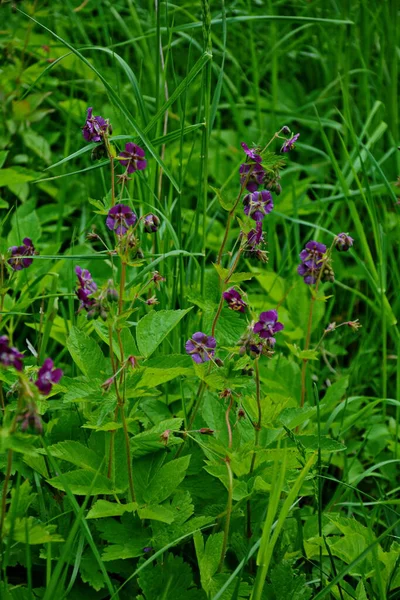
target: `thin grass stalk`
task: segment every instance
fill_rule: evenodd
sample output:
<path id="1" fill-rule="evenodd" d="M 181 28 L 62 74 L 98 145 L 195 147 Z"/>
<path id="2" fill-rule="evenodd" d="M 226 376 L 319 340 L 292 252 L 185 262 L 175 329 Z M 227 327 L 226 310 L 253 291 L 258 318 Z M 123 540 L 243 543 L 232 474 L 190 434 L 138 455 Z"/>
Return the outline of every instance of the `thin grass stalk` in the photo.
<path id="1" fill-rule="evenodd" d="M 313 454 L 309 459 L 296 480 L 283 505 L 278 518 L 277 525 L 272 534 L 272 525 L 273 519 L 268 520 L 268 513 L 263 531 L 261 543 L 257 558 L 257 562 L 258 568 L 255 582 L 251 598 L 251 600 L 261 600 L 266 577 L 267 575 L 273 551 L 286 519 L 293 503 L 297 497 L 303 483 L 307 475 L 315 462 L 315 455 Z M 287 454 L 285 452 L 284 465 L 281 469 L 278 488 L 280 494 L 282 489 L 286 467 Z M 279 502 L 279 495 L 277 499 Z"/>

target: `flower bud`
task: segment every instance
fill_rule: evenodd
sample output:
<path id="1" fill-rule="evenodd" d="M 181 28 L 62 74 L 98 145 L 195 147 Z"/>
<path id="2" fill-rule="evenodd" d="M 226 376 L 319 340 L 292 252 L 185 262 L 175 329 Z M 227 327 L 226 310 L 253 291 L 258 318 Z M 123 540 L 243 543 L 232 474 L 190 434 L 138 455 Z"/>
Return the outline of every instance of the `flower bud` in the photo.
<path id="1" fill-rule="evenodd" d="M 285 135 L 289 135 L 290 133 L 290 128 L 286 125 L 282 127 L 281 132 Z"/>
<path id="2" fill-rule="evenodd" d="M 148 233 L 155 233 L 157 232 L 160 225 L 160 220 L 157 216 L 152 213 L 150 213 L 144 217 L 144 230 Z"/>
<path id="3" fill-rule="evenodd" d="M 214 361 L 215 363 L 218 367 L 222 367 L 224 363 L 223 362 L 221 359 L 217 357 Z"/>
<path id="4" fill-rule="evenodd" d="M 199 433 L 205 435 L 213 435 L 215 431 L 209 428 L 202 428 L 198 430 Z"/>
<path id="5" fill-rule="evenodd" d="M 110 280 L 108 282 L 108 286 L 106 292 L 106 297 L 109 302 L 118 302 L 119 296 L 118 292 L 117 291 L 113 286 L 113 282 L 114 281 Z"/>
<path id="6" fill-rule="evenodd" d="M 352 239 L 348 234 L 342 232 L 338 234 L 335 238 L 334 243 L 338 251 L 342 251 L 345 252 L 349 250 L 353 245 L 354 241 L 353 237 Z"/>

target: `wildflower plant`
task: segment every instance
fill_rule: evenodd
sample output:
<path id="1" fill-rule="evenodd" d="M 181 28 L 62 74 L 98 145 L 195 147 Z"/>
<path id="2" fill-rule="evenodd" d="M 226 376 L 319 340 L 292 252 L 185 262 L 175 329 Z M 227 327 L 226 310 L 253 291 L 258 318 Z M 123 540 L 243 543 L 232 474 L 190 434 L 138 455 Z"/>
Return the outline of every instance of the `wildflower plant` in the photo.
<path id="1" fill-rule="evenodd" d="M 399 431 L 394 418 L 395 399 L 385 395 L 385 431 L 380 430 L 376 409 L 382 398 L 370 399 L 361 388 L 348 394 L 354 374 L 351 352 L 359 334 L 377 325 L 364 323 L 358 302 L 386 315 L 383 336 L 392 311 L 386 295 L 386 272 L 372 270 L 361 224 L 355 220 L 350 162 L 337 178 L 349 186 L 327 224 L 312 216 L 324 204 L 315 198 L 322 187 L 302 153 L 313 146 L 305 130 L 309 125 L 305 115 L 300 130 L 284 124 L 268 137 L 260 123 L 271 123 L 283 112 L 275 97 L 273 119 L 259 97 L 254 100 L 260 127 L 244 127 L 249 139 L 211 136 L 222 101 L 218 94 L 232 93 L 229 69 L 222 66 L 214 98 L 211 94 L 211 14 L 206 0 L 202 2 L 204 54 L 194 70 L 172 91 L 168 69 L 175 69 L 175 55 L 161 43 L 161 19 L 157 21 L 157 94 L 142 94 L 141 88 L 152 84 L 150 71 L 138 82 L 129 64 L 119 56 L 118 41 L 106 55 L 128 78 L 135 97 L 122 81 L 117 93 L 94 60 L 73 49 L 83 66 L 82 77 L 94 73 L 104 85 L 111 103 L 90 100 L 87 111 L 81 102 L 61 105 L 73 114 L 74 134 L 65 144 L 72 151 L 50 168 L 76 161 L 76 183 L 53 208 L 39 197 L 61 192 L 65 174 L 40 179 L 29 172 L 13 190 L 21 205 L 3 221 L 11 230 L 0 243 L 0 395 L 2 448 L 0 494 L 0 597 L 81 598 L 225 598 L 321 598 L 331 592 L 336 598 L 392 597 L 399 585 L 398 544 L 387 535 L 398 526 L 387 481 L 398 460 Z M 375 457 L 384 467 L 373 490 L 385 489 L 385 510 L 373 496 L 364 504 L 365 479 L 373 478 Z M 359 434 L 363 442 L 357 447 L 348 433 L 365 415 L 372 420 Z M 38 185 L 39 219 L 23 184 Z M 199 72 L 203 71 L 199 108 L 190 105 Z M 37 150 L 38 161 L 45 145 L 29 134 L 23 143 Z M 351 225 L 338 219 L 345 198 L 350 208 Z M 375 523 L 360 524 L 372 504 L 379 535 L 374 532 Z M 221 147 L 232 161 L 230 174 L 218 160 Z M 366 287 L 372 283 L 380 303 L 378 308 L 368 299 Z M 365 179 L 371 177 L 365 147 L 360 158 Z M 334 152 L 323 153 L 321 174 L 328 170 L 327 155 L 334 166 Z M 383 510 L 390 511 L 390 526 L 382 534 Z M 358 493 L 356 506 L 347 499 L 353 487 Z M 368 275 L 364 274 L 360 247 L 367 257 Z M 351 291 L 352 303 L 347 308 L 341 297 Z M 368 459 L 368 471 L 361 473 L 361 460 Z M 73 14 L 89 10 L 84 2 Z M 226 30 L 226 15 L 217 18 Z M 13 100 L 14 110 L 27 110 Z M 356 193 L 364 193 L 361 180 Z"/>

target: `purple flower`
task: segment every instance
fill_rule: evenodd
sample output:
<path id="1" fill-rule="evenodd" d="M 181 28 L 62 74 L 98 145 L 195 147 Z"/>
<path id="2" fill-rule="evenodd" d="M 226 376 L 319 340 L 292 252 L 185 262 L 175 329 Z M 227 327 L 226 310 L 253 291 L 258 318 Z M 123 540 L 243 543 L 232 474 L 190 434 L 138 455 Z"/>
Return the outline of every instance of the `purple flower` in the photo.
<path id="1" fill-rule="evenodd" d="M 265 215 L 266 215 L 272 211 L 274 204 L 273 206 L 272 196 L 270 192 L 266 190 L 260 191 L 262 192 L 256 191 L 248 194 L 244 197 L 243 201 L 244 209 L 244 213 L 251 218 L 256 221 L 262 221 Z"/>
<path id="2" fill-rule="evenodd" d="M 38 253 L 35 249 L 31 239 L 26 237 L 24 238 L 21 246 L 14 246 L 8 249 L 11 253 L 12 257 L 7 261 L 14 271 L 18 271 L 28 267 L 33 263 L 33 259 L 28 257 L 33 256 Z"/>
<path id="3" fill-rule="evenodd" d="M 261 163 L 262 161 L 262 157 L 258 154 L 256 153 L 256 149 L 249 149 L 249 147 L 245 144 L 247 143 L 242 142 L 241 145 L 245 153 L 250 160 L 257 163 Z"/>
<path id="4" fill-rule="evenodd" d="M 126 167 L 128 173 L 132 173 L 138 170 L 143 170 L 147 167 L 147 162 L 144 157 L 145 157 L 145 153 L 143 149 L 139 146 L 130 142 L 125 145 L 125 151 L 121 152 L 119 159 L 124 158 L 119 162 Z"/>
<path id="5" fill-rule="evenodd" d="M 251 192 L 257 191 L 259 187 L 263 184 L 264 180 L 266 174 L 264 168 L 259 164 L 255 164 L 243 163 L 240 167 L 239 171 L 240 175 L 240 183 L 242 187 L 247 180 L 246 189 Z M 249 175 L 250 169 L 252 174 Z"/>
<path id="6" fill-rule="evenodd" d="M 76 266 L 75 271 L 78 278 L 79 285 L 80 287 L 76 290 L 76 294 L 80 302 L 78 312 L 84 308 L 87 311 L 91 309 L 95 303 L 94 299 L 89 297 L 97 291 L 97 285 L 92 278 L 91 274 L 87 269 L 83 269 L 79 266 Z"/>
<path id="7" fill-rule="evenodd" d="M 304 283 L 311 285 L 316 283 L 320 271 L 324 264 L 323 258 L 326 251 L 326 245 L 311 240 L 306 245 L 299 255 L 301 260 L 302 261 L 297 270 L 298 274 L 304 278 Z"/>
<path id="8" fill-rule="evenodd" d="M 106 220 L 106 224 L 109 229 L 115 231 L 116 235 L 121 235 L 125 234 L 129 227 L 135 224 L 137 217 L 136 215 L 129 206 L 122 204 L 117 204 L 109 210 L 108 215 Z"/>
<path id="9" fill-rule="evenodd" d="M 35 384 L 39 390 L 43 395 L 48 395 L 52 389 L 52 385 L 58 383 L 61 378 L 64 372 L 59 368 L 53 369 L 54 363 L 51 358 L 46 358 L 43 364 L 40 368 L 38 372 L 38 378 Z"/>
<path id="10" fill-rule="evenodd" d="M 149 233 L 153 233 L 157 232 L 160 225 L 160 220 L 157 216 L 152 213 L 150 213 L 144 217 L 144 230 Z"/>
<path id="11" fill-rule="evenodd" d="M 186 343 L 185 347 L 187 354 L 191 355 L 194 361 L 199 364 L 208 361 L 213 357 L 215 353 L 216 341 L 214 337 L 208 336 L 201 332 L 196 332 Z"/>
<path id="12" fill-rule="evenodd" d="M 9 345 L 9 340 L 7 336 L 3 335 L 4 336 L 0 336 L 0 363 L 5 366 L 13 366 L 18 371 L 22 371 L 23 367 L 23 363 L 22 362 L 23 358 L 23 354 L 18 351 L 18 349 Z"/>
<path id="13" fill-rule="evenodd" d="M 100 116 L 93 116 L 92 114 L 93 110 L 92 106 L 87 109 L 87 116 L 85 124 L 82 129 L 82 133 L 84 138 L 87 142 L 100 142 L 105 134 L 110 130 L 110 126 L 109 121 Z"/>
<path id="14" fill-rule="evenodd" d="M 284 142 L 281 148 L 281 152 L 285 153 L 295 148 L 295 144 L 298 139 L 301 133 L 297 133 L 292 137 Z"/>
<path id="15" fill-rule="evenodd" d="M 354 240 L 354 239 L 347 234 L 345 233 L 339 233 L 335 238 L 334 242 L 336 247 L 338 251 L 343 251 L 345 252 L 349 250 L 349 248 L 353 246 Z"/>
<path id="16" fill-rule="evenodd" d="M 303 277 L 304 281 L 307 285 L 311 285 L 316 283 L 318 275 L 320 268 L 313 266 L 308 267 L 305 263 L 301 263 L 297 269 L 298 274 Z"/>
<path id="17" fill-rule="evenodd" d="M 279 331 L 283 330 L 284 326 L 282 323 L 278 322 L 278 314 L 276 310 L 269 310 L 271 311 L 262 312 L 260 315 L 259 320 L 254 326 L 253 331 L 258 334 L 261 338 L 269 340 L 269 344 L 273 346 L 275 343 L 275 339 L 274 335 Z"/>
<path id="18" fill-rule="evenodd" d="M 322 260 L 323 256 L 326 252 L 326 246 L 323 244 L 312 240 L 307 243 L 305 247 L 301 252 L 299 256 L 303 263 L 308 267 L 314 267 L 320 268 L 322 265 Z"/>
<path id="19" fill-rule="evenodd" d="M 256 224 L 256 228 L 251 230 L 250 231 L 247 235 L 247 243 L 250 248 L 253 249 L 257 246 L 264 241 L 262 227 L 262 223 L 263 222 L 259 221 Z"/>
<path id="20" fill-rule="evenodd" d="M 247 305 L 243 300 L 239 292 L 233 288 L 223 293 L 223 298 L 227 301 L 229 309 L 236 311 L 244 313 Z"/>

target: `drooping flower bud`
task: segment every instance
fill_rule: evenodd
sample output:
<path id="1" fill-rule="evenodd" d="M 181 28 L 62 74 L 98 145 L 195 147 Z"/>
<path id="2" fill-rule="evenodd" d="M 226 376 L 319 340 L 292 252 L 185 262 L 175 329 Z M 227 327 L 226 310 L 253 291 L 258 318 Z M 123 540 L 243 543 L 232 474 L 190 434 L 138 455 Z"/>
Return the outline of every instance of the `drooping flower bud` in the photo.
<path id="1" fill-rule="evenodd" d="M 155 233 L 157 232 L 160 225 L 160 220 L 157 216 L 152 213 L 147 214 L 143 219 L 144 223 L 144 230 L 148 233 Z"/>

